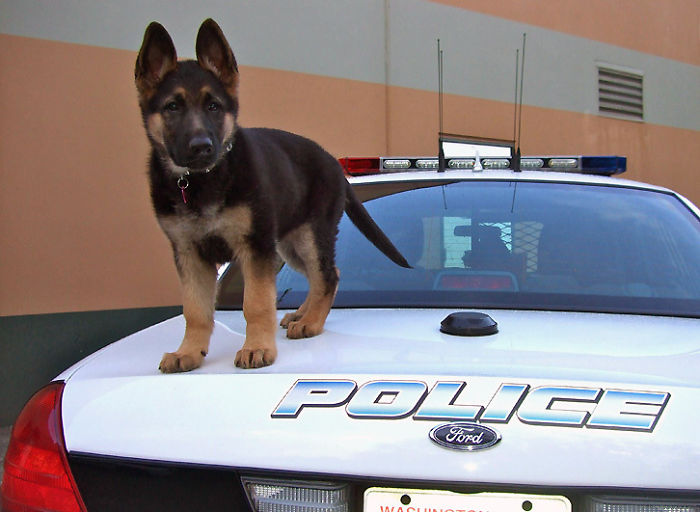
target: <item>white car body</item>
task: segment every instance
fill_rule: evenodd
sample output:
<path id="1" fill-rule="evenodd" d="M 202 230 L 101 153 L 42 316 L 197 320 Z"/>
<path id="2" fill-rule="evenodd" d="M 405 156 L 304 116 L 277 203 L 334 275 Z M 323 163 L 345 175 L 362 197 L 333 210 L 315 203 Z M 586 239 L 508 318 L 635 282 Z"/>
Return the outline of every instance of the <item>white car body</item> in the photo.
<path id="1" fill-rule="evenodd" d="M 364 498 L 353 497 L 351 510 L 409 512 L 454 509 L 453 496 L 436 489 L 496 493 L 482 496 L 490 512 L 511 509 L 497 498 L 516 497 L 527 511 L 532 496 L 553 495 L 596 496 L 623 495 L 633 507 L 594 510 L 700 512 L 700 361 L 700 317 L 490 308 L 466 309 L 489 315 L 498 325 L 498 333 L 481 336 L 454 336 L 440 331 L 441 321 L 461 308 L 382 307 L 340 308 L 332 309 L 321 335 L 303 340 L 288 340 L 282 327 L 277 332 L 278 358 L 271 367 L 243 370 L 233 366 L 234 356 L 244 341 L 246 326 L 242 311 L 217 310 L 210 350 L 202 367 L 185 374 L 161 375 L 156 363 L 177 345 L 186 326 L 181 315 L 104 347 L 55 378 L 64 385 L 60 402 L 61 424 L 68 460 L 168 468 L 220 469 L 276 482 L 321 481 L 348 483 Z M 393 173 L 349 179 L 353 184 L 400 183 L 403 190 L 426 183 L 477 180 L 590 184 L 661 192 L 674 195 L 699 220 L 700 211 L 687 200 L 663 188 L 614 178 L 576 174 L 502 170 Z M 433 508 L 398 503 L 386 509 L 387 498 L 375 487 L 400 489 L 386 493 L 405 498 L 401 489 L 432 490 L 426 498 Z M 256 510 L 349 510 L 345 508 L 307 508 L 288 500 L 284 506 Z M 565 497 L 553 508 L 538 500 L 534 510 L 572 510 Z M 574 500 L 574 510 L 590 510 L 588 502 Z M 494 435 L 491 443 L 481 446 L 481 435 Z M 648 497 L 657 508 L 643 509 Z"/>
<path id="2" fill-rule="evenodd" d="M 524 485 L 667 489 L 693 489 L 699 485 L 697 463 L 700 459 L 700 440 L 688 436 L 688 426 L 700 423 L 700 351 L 700 320 L 600 314 L 505 311 L 486 311 L 499 323 L 499 333 L 479 339 L 461 338 L 439 333 L 437 325 L 452 310 L 333 310 L 321 336 L 302 341 L 290 340 L 278 333 L 279 361 L 268 368 L 246 371 L 233 368 L 231 361 L 245 337 L 245 324 L 239 312 L 218 312 L 210 353 L 203 367 L 188 374 L 161 375 L 152 364 L 184 330 L 184 319 L 178 317 L 131 336 L 96 353 L 86 362 L 58 377 L 68 382 L 63 397 L 64 434 L 68 451 L 140 459 L 307 473 L 387 478 L 401 480 L 456 481 Z M 527 424 L 515 414 L 505 423 L 489 423 L 503 435 L 500 444 L 479 452 L 450 451 L 431 442 L 428 435 L 432 427 L 446 420 L 420 421 L 411 415 L 398 419 L 358 419 L 349 416 L 346 404 L 333 407 L 306 407 L 295 417 L 273 417 L 280 403 L 299 380 L 370 382 L 421 381 L 429 392 L 437 382 L 466 382 L 459 403 L 487 406 L 502 384 L 524 384 L 532 390 L 544 387 L 668 393 L 663 405 L 631 406 L 627 409 L 659 419 L 652 431 Z M 556 410 L 593 412 L 597 403 L 564 401 L 551 406 Z M 518 408 L 544 409 L 542 404 L 524 402 Z"/>

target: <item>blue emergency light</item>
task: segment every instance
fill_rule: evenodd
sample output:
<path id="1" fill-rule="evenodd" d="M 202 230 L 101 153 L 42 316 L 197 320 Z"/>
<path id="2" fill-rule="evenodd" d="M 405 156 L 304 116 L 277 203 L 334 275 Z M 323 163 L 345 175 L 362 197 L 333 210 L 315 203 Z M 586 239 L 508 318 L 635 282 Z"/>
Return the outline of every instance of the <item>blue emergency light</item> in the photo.
<path id="1" fill-rule="evenodd" d="M 626 171 L 626 165 L 627 161 L 626 157 L 616 156 L 581 156 L 581 168 L 591 174 L 612 175 L 620 174 Z"/>

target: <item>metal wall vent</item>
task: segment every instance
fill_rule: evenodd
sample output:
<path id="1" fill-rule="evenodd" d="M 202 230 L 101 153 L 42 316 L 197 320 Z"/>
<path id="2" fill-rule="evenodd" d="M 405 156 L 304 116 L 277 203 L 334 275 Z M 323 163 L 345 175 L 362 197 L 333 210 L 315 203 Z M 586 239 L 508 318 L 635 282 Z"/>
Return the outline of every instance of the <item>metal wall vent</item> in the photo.
<path id="1" fill-rule="evenodd" d="M 598 67 L 599 113 L 639 120 L 643 120 L 644 116 L 643 93 L 643 75 L 602 67 Z"/>

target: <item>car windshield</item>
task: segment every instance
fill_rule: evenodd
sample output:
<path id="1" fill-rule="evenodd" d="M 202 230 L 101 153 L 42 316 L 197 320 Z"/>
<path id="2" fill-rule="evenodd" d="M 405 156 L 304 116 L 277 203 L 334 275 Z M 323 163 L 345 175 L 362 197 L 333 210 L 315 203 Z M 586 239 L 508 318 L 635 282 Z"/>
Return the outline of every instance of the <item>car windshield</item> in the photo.
<path id="1" fill-rule="evenodd" d="M 527 309 L 629 313 L 700 317 L 700 222 L 688 208 L 672 194 L 635 188 L 581 184 L 514 181 L 462 181 L 427 185 L 397 192 L 401 184 L 372 184 L 364 191 L 356 187 L 359 195 L 376 197 L 364 203 L 368 211 L 413 267 L 407 270 L 394 264 L 361 235 L 345 215 L 341 221 L 337 245 L 337 264 L 341 276 L 335 307 L 427 307 Z M 308 288 L 304 277 L 285 265 L 277 275 L 278 308 L 296 308 L 301 304 Z M 239 307 L 241 294 L 231 289 L 221 294 L 220 307 Z M 229 286 L 241 285 L 239 280 L 229 280 Z"/>

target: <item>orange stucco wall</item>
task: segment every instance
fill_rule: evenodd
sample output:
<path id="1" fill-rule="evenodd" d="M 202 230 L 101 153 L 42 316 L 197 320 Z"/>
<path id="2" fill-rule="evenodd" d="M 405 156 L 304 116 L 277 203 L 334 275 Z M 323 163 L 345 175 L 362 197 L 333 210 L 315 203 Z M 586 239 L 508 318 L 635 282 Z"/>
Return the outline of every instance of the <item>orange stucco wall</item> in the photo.
<path id="1" fill-rule="evenodd" d="M 0 241 L 0 316 L 171 305 L 180 303 L 179 289 L 169 246 L 152 216 L 145 172 L 148 149 L 138 110 L 133 82 L 134 52 L 0 34 Z M 337 156 L 387 154 L 432 154 L 436 151 L 437 99 L 434 92 L 278 70 L 241 66 L 241 124 L 245 126 L 272 126 L 294 131 L 315 139 Z M 526 153 L 612 153 L 628 156 L 629 177 L 669 186 L 700 203 L 700 190 L 694 166 L 700 159 L 697 131 L 606 118 L 595 115 L 524 106 L 522 147 Z M 445 131 L 506 139 L 512 136 L 512 104 L 448 94 L 445 100 Z M 487 2 L 457 2 L 452 2 L 488 11 Z M 692 60 L 693 55 L 678 54 L 679 59 Z"/>

